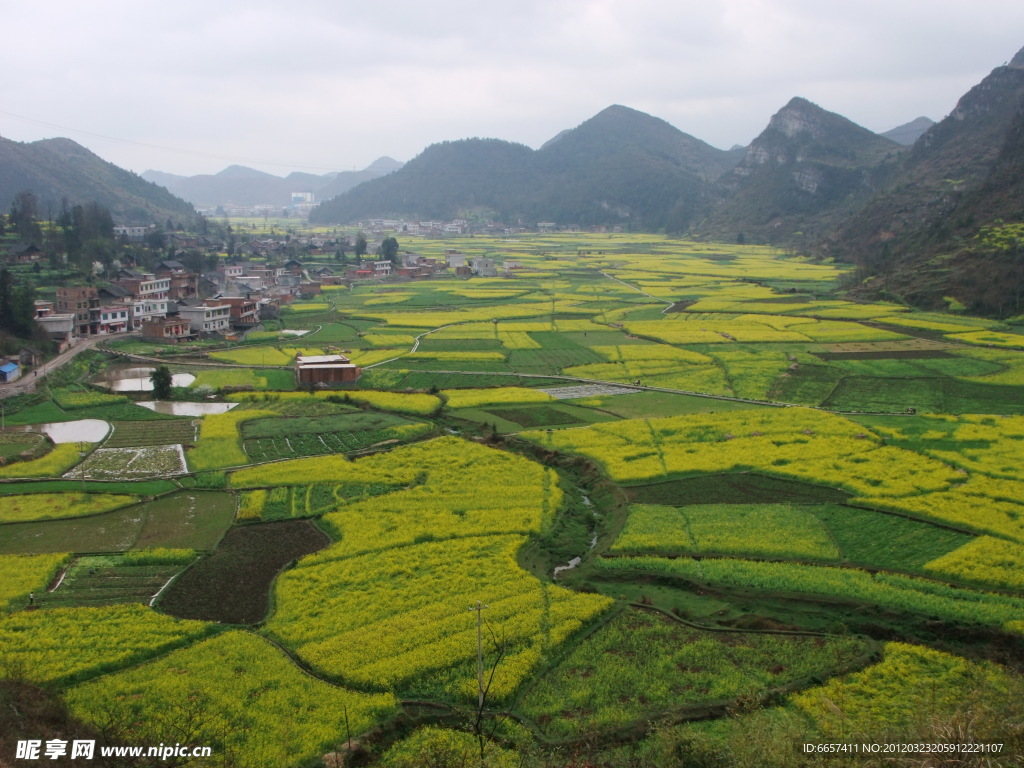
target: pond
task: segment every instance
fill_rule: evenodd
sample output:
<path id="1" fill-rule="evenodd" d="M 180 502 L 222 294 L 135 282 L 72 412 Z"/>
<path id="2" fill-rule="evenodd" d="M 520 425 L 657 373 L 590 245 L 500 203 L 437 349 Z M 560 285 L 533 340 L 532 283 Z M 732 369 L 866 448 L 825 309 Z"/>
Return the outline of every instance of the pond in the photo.
<path id="1" fill-rule="evenodd" d="M 155 367 L 121 366 L 111 366 L 101 373 L 94 383 L 115 392 L 147 392 L 153 390 L 151 374 L 155 371 Z M 172 374 L 172 387 L 187 387 L 195 381 L 195 375 L 187 374 Z"/>
<path id="2" fill-rule="evenodd" d="M 103 440 L 110 430 L 110 425 L 105 420 L 91 419 L 83 419 L 74 421 L 28 425 L 8 428 L 13 431 L 45 433 L 57 444 L 79 442 L 97 443 Z"/>
<path id="3" fill-rule="evenodd" d="M 238 405 L 238 403 L 209 402 L 211 403 L 192 402 L 146 401 L 136 403 L 136 404 L 158 413 L 169 415 L 199 417 L 207 415 L 225 413 Z"/>

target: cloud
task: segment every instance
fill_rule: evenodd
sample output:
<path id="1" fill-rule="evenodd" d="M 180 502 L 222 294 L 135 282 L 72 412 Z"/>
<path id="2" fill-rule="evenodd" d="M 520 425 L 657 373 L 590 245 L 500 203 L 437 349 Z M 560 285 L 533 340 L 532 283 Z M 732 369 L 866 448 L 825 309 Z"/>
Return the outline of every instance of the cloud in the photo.
<path id="1" fill-rule="evenodd" d="M 792 96 L 801 95 L 874 130 L 884 130 L 923 114 L 940 119 L 963 92 L 1024 45 L 1014 32 L 1024 28 L 1024 8 L 998 1 L 863 0 L 855 4 L 827 4 L 805 0 L 722 0 L 700 3 L 659 0 L 528 0 L 482 4 L 465 0 L 440 0 L 432 4 L 394 0 L 355 4 L 308 0 L 289 3 L 181 0 L 170 5 L 104 0 L 96 4 L 22 4 L 5 10 L 5 45 L 0 51 L 0 68 L 17 75 L 6 81 L 0 135 L 21 140 L 68 134 L 114 162 L 140 172 L 150 167 L 180 173 L 214 172 L 234 161 L 282 174 L 292 169 L 345 169 L 363 167 L 382 154 L 407 160 L 434 141 L 490 135 L 535 146 L 616 102 L 649 112 L 718 147 L 748 143 Z"/>

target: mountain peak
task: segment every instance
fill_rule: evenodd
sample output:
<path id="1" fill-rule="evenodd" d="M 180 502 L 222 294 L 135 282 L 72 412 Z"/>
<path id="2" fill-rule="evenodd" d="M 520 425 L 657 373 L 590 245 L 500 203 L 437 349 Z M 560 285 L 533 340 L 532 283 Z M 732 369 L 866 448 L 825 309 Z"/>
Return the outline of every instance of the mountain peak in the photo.
<path id="1" fill-rule="evenodd" d="M 824 128 L 824 123 L 829 113 L 817 105 L 802 97 L 794 97 L 770 119 L 769 128 L 777 131 L 789 138 L 793 138 L 801 134 L 809 134 L 814 138 L 821 138 Z"/>
<path id="2" fill-rule="evenodd" d="M 1024 68 L 1024 48 L 1022 48 L 1014 57 L 1009 64 L 1010 67 L 1019 68 Z"/>

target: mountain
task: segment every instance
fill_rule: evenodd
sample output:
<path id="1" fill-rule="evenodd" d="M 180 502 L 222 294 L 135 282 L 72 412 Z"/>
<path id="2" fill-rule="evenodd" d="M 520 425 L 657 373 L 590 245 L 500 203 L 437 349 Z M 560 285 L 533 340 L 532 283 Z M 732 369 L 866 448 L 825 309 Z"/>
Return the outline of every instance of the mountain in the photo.
<path id="1" fill-rule="evenodd" d="M 721 198 L 695 232 L 701 236 L 730 241 L 734 239 L 799 246 L 812 243 L 833 230 L 840 220 L 850 215 L 866 202 L 886 177 L 885 164 L 895 158 L 903 149 L 900 145 L 797 96 L 771 118 L 767 127 L 748 147 L 744 157 L 732 171 L 721 179 Z"/>
<path id="2" fill-rule="evenodd" d="M 910 122 L 879 134 L 882 136 L 903 145 L 908 146 L 914 144 L 916 140 L 936 123 L 929 118 L 923 116 L 917 118 Z"/>
<path id="3" fill-rule="evenodd" d="M 311 215 L 311 222 L 346 222 L 374 216 L 407 216 L 415 218 L 451 218 L 470 209 L 483 210 L 507 222 L 549 220 L 570 224 L 628 223 L 638 228 L 685 230 L 716 181 L 738 161 L 738 154 L 719 150 L 685 134 L 660 119 L 616 104 L 575 128 L 563 131 L 535 151 L 525 146 L 495 139 L 472 139 L 434 144 L 396 173 L 361 185 L 321 205 Z"/>
<path id="4" fill-rule="evenodd" d="M 318 200 L 333 197 L 361 183 L 387 174 L 401 167 L 402 163 L 383 156 L 362 171 L 334 172 L 322 175 L 294 172 L 284 178 L 243 166 L 232 165 L 216 174 L 206 174 L 187 177 L 150 170 L 143 173 L 143 178 L 166 187 L 169 191 L 200 207 L 214 207 L 226 204 L 245 206 L 264 205 L 285 206 L 291 204 L 291 195 L 295 192 L 312 192 Z"/>
<path id="5" fill-rule="evenodd" d="M 397 171 L 381 178 L 366 182 L 318 206 L 310 214 L 310 222 L 347 222 L 365 218 L 403 215 L 426 219 L 451 219 L 462 209 L 483 208 L 497 212 L 502 218 L 512 216 L 530 190 L 532 150 L 526 146 L 500 140 L 474 138 L 432 145 Z"/>
<path id="6" fill-rule="evenodd" d="M 999 314 L 1020 312 L 1024 281 L 1003 269 L 1009 255 L 990 252 L 978 236 L 986 226 L 1024 221 L 1024 182 L 1021 175 L 1021 132 L 1024 126 L 1024 49 L 1007 65 L 998 67 L 960 99 L 952 113 L 923 134 L 902 159 L 889 185 L 832 234 L 827 253 L 856 263 L 866 284 L 860 290 L 897 295 L 922 306 L 941 307 L 950 295 L 976 312 Z M 996 283 L 981 290 L 977 280 Z"/>
<path id="7" fill-rule="evenodd" d="M 179 220 L 195 216 L 195 211 L 190 204 L 174 196 L 164 188 L 103 160 L 93 153 L 70 139 L 58 138 L 22 143 L 0 138 L 0 209 L 9 209 L 16 195 L 23 191 L 30 191 L 37 197 L 39 214 L 45 216 L 48 209 L 55 216 L 60 211 L 62 200 L 66 198 L 71 205 L 95 202 L 109 209 L 117 223 L 135 224 L 162 223 L 169 218 Z"/>
<path id="8" fill-rule="evenodd" d="M 713 184 L 739 161 L 739 154 L 722 151 L 680 131 L 663 120 L 623 106 L 612 105 L 575 128 L 561 133 L 535 152 L 534 163 L 545 184 L 537 190 L 538 217 L 583 225 L 609 222 L 610 214 L 625 222 L 651 230 L 685 231 L 706 201 Z"/>

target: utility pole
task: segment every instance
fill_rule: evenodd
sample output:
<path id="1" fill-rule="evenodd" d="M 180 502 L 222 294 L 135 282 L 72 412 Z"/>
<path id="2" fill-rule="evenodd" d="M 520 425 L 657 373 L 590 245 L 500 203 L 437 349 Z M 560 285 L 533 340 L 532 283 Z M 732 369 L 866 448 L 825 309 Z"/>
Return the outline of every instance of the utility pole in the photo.
<path id="1" fill-rule="evenodd" d="M 482 715 L 484 704 L 483 658 L 482 635 L 482 610 L 490 608 L 479 601 L 478 600 L 476 605 L 468 610 L 476 611 L 477 615 L 478 665 L 477 663 L 478 681 L 478 692 L 479 696 L 478 701 L 478 712 Z"/>

